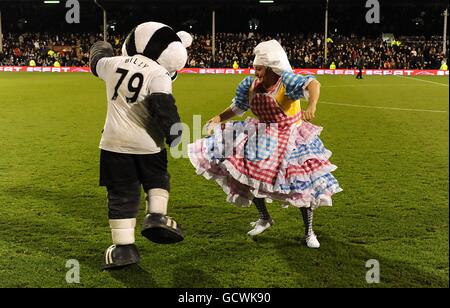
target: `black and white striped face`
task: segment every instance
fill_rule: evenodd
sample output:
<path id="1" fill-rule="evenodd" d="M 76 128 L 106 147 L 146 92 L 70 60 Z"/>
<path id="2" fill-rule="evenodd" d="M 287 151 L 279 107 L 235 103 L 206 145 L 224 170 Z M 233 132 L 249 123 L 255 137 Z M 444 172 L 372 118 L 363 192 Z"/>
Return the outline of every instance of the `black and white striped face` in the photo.
<path id="1" fill-rule="evenodd" d="M 164 24 L 156 22 L 147 22 L 137 26 L 136 28 L 131 31 L 123 45 L 122 50 L 122 56 L 132 56 L 138 54 L 143 55 L 155 61 L 166 69 L 172 77 L 175 75 L 176 71 L 183 68 L 187 61 L 187 54 L 186 47 L 189 47 L 192 41 L 192 37 L 186 32 L 175 33 L 173 29 Z"/>

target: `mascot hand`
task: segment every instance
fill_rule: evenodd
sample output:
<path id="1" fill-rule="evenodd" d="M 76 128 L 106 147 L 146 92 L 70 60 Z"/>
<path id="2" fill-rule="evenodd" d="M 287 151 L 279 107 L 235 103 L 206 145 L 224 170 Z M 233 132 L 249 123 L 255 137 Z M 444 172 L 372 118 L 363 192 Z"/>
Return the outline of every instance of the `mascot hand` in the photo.
<path id="1" fill-rule="evenodd" d="M 112 45 L 109 43 L 103 41 L 99 41 L 95 43 L 91 46 L 90 52 L 89 63 L 91 70 L 94 75 L 98 77 L 97 71 L 96 70 L 97 64 L 99 60 L 105 57 L 111 57 L 114 55 L 114 51 Z"/>

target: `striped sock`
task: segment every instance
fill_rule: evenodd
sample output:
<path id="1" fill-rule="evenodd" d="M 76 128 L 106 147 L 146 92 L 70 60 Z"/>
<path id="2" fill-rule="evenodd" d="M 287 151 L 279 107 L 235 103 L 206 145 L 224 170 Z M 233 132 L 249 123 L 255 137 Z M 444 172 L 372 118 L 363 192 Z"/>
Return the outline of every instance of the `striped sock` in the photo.
<path id="1" fill-rule="evenodd" d="M 253 201 L 256 206 L 256 207 L 258 210 L 260 215 L 260 219 L 264 220 L 268 220 L 271 218 L 266 206 L 263 198 L 254 198 Z"/>
<path id="2" fill-rule="evenodd" d="M 300 208 L 301 212 L 305 227 L 305 236 L 309 236 L 313 234 L 314 234 L 313 229 L 313 210 L 310 208 L 306 208 L 302 207 Z"/>

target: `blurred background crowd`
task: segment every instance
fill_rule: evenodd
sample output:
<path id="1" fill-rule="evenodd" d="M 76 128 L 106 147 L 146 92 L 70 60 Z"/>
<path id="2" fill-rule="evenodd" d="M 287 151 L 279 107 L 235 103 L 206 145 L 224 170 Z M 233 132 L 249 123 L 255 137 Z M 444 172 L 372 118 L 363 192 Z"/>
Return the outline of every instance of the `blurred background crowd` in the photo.
<path id="1" fill-rule="evenodd" d="M 212 54 L 212 39 L 210 34 L 193 34 L 194 38 L 193 44 L 189 49 L 189 56 L 187 67 L 215 67 L 228 68 L 235 67 L 244 68 L 253 67 L 253 49 L 259 42 L 270 39 L 277 39 L 286 50 L 292 66 L 296 68 L 324 68 L 334 64 L 338 68 L 355 68 L 360 57 L 364 60 L 364 67 L 376 69 L 439 69 L 445 56 L 442 50 L 442 37 L 436 36 L 427 38 L 414 36 L 402 37 L 389 40 L 381 38 L 371 39 L 354 35 L 346 36 L 340 35 L 329 37 L 327 42 L 328 56 L 326 62 L 324 54 L 324 35 L 317 33 L 307 35 L 283 33 L 268 35 L 250 32 L 251 33 L 217 33 L 215 43 L 215 59 Z M 89 49 L 93 42 L 102 39 L 102 34 L 85 33 L 81 34 L 68 34 L 28 33 L 15 34 L 9 33 L 4 35 L 3 44 L 3 51 L 0 55 L 0 66 L 87 66 L 89 59 Z M 115 49 L 116 55 L 120 55 L 121 47 L 126 35 L 117 34 L 110 37 L 109 41 Z"/>

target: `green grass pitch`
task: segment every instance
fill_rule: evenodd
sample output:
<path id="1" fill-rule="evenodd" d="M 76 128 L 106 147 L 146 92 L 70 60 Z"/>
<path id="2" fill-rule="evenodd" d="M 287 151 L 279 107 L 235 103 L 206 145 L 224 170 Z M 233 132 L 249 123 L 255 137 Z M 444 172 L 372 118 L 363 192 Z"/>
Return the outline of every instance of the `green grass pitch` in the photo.
<path id="1" fill-rule="evenodd" d="M 254 240 L 248 238 L 249 223 L 258 217 L 255 207 L 239 208 L 226 203 L 224 193 L 216 184 L 196 175 L 188 159 L 170 159 L 171 189 L 169 212 L 181 225 L 186 237 L 183 242 L 173 245 L 155 245 L 139 235 L 144 209 L 143 200 L 135 239 L 142 258 L 141 266 L 113 272 L 101 271 L 103 252 L 110 244 L 105 189 L 98 186 L 99 153 L 98 144 L 106 113 L 104 82 L 88 74 L 0 73 L 0 136 L 1 144 L 0 167 L 0 287 L 340 287 L 448 287 L 449 159 L 449 116 L 448 77 L 367 77 L 363 80 L 342 76 L 319 76 L 322 86 L 322 93 L 314 123 L 324 127 L 321 137 L 326 147 L 334 153 L 330 160 L 339 167 L 334 173 L 345 191 L 335 195 L 333 207 L 316 210 L 315 229 L 322 246 L 316 251 L 299 244 L 303 231 L 303 224 L 298 210 L 294 208 L 282 209 L 276 201 L 268 207 L 277 224 Z M 201 115 L 203 123 L 229 105 L 237 84 L 244 76 L 180 75 L 173 87 L 182 120 L 191 126 L 194 113 Z M 77 259 L 80 264 L 80 284 L 68 284 L 65 279 L 68 259 Z M 380 284 L 366 283 L 366 262 L 374 258 L 380 263 Z"/>

